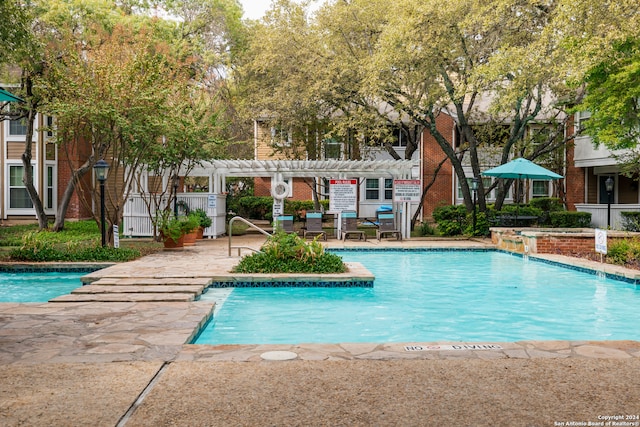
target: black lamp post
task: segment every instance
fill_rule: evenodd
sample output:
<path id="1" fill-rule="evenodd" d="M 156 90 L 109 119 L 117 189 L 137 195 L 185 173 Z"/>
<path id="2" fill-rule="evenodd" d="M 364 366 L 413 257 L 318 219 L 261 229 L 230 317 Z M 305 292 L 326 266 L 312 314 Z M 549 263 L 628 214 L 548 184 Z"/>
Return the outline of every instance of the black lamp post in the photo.
<path id="1" fill-rule="evenodd" d="M 106 246 L 105 216 L 104 188 L 105 182 L 107 178 L 109 166 L 107 162 L 101 159 L 95 163 L 93 167 L 96 173 L 96 177 L 100 184 L 100 191 L 101 213 L 101 229 L 102 247 Z"/>
<path id="2" fill-rule="evenodd" d="M 177 219 L 178 215 L 177 197 L 177 193 L 179 182 L 179 178 L 178 174 L 175 174 L 172 179 L 173 183 L 174 197 L 174 215 Z"/>
<path id="3" fill-rule="evenodd" d="M 477 177 L 473 177 L 471 182 L 472 186 L 473 196 L 473 212 L 472 216 L 473 226 L 473 236 L 475 236 L 476 230 L 476 219 L 477 221 L 476 214 L 477 192 L 479 184 L 479 180 Z"/>
<path id="4" fill-rule="evenodd" d="M 605 185 L 607 193 L 607 228 L 610 229 L 611 221 L 611 212 L 612 194 L 614 187 L 614 179 L 610 176 L 605 180 Z"/>

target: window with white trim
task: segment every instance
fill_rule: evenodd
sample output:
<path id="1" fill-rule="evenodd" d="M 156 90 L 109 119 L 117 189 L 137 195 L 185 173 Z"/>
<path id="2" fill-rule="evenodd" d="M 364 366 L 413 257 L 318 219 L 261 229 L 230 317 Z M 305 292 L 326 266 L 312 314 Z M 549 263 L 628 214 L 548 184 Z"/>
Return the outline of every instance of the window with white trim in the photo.
<path id="1" fill-rule="evenodd" d="M 280 126 L 274 126 L 270 128 L 271 136 L 271 141 L 272 145 L 280 147 L 288 147 L 292 145 L 292 135 L 291 131 Z"/>
<path id="2" fill-rule="evenodd" d="M 384 199 L 387 200 L 392 200 L 393 198 L 393 179 L 385 178 L 384 188 L 385 186 Z"/>
<path id="3" fill-rule="evenodd" d="M 54 209 L 54 179 L 55 181 L 54 166 L 52 165 L 46 165 L 46 180 L 45 209 Z"/>
<path id="4" fill-rule="evenodd" d="M 376 179 L 367 178 L 365 184 L 365 200 L 379 200 L 379 179 L 375 178 Z"/>
<path id="5" fill-rule="evenodd" d="M 26 118 L 15 120 L 9 120 L 9 136 L 25 136 L 27 132 L 27 122 Z"/>
<path id="6" fill-rule="evenodd" d="M 533 180 L 532 183 L 532 197 L 535 198 L 544 197 L 548 197 L 549 195 L 549 181 L 541 180 Z"/>
<path id="7" fill-rule="evenodd" d="M 34 208 L 26 188 L 23 182 L 22 183 L 24 167 L 23 166 L 13 165 L 9 165 L 9 209 L 29 209 Z"/>

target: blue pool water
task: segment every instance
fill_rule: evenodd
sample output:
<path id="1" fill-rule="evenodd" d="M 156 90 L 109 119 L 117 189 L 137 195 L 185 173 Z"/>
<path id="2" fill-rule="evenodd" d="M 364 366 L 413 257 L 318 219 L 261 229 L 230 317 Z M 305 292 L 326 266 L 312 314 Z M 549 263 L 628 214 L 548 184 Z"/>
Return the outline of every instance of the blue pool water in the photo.
<path id="1" fill-rule="evenodd" d="M 612 340 L 623 339 L 640 340 L 640 286 L 620 281 L 600 278 L 595 275 L 497 252 L 437 251 L 339 251 L 344 260 L 360 262 L 376 276 L 374 288 L 246 288 L 210 290 L 203 298 L 216 300 L 222 306 L 196 340 L 195 344 L 230 344 L 378 342 L 486 341 L 509 342 L 523 340 Z"/>
<path id="2" fill-rule="evenodd" d="M 20 272 L 16 273 L 12 272 L 0 272 L 0 302 L 14 302 L 18 303 L 37 302 L 46 302 L 51 299 L 61 295 L 69 293 L 82 285 L 80 278 L 88 273 L 86 272 L 46 272 L 30 273 Z"/>

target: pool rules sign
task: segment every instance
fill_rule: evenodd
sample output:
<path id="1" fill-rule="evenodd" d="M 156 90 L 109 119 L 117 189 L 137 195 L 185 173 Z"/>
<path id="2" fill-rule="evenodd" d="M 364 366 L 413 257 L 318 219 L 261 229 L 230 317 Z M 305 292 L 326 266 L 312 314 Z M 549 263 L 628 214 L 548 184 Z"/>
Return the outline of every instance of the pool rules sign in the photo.
<path id="1" fill-rule="evenodd" d="M 341 212 L 347 210 L 357 210 L 357 191 L 358 179 L 330 179 L 330 203 L 329 210 L 332 212 Z"/>
<path id="2" fill-rule="evenodd" d="M 420 180 L 408 180 L 396 179 L 394 182 L 393 190 L 394 188 L 393 197 L 394 202 L 420 202 L 421 198 L 421 189 Z"/>

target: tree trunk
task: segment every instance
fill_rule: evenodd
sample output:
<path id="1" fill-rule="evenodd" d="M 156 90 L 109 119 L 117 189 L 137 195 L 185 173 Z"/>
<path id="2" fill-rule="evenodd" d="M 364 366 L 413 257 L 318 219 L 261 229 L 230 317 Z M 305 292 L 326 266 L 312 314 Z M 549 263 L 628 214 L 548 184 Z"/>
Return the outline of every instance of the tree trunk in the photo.
<path id="1" fill-rule="evenodd" d="M 80 180 L 91 168 L 92 162 L 90 159 L 77 169 L 72 171 L 71 179 L 69 181 L 60 201 L 59 202 L 54 225 L 53 226 L 53 231 L 62 231 L 64 228 L 64 222 L 70 201 L 75 191 L 77 184 Z"/>
<path id="2" fill-rule="evenodd" d="M 21 157 L 24 171 L 22 180 L 28 193 L 38 220 L 39 228 L 41 230 L 47 229 L 47 219 L 42 201 L 37 191 L 33 182 L 32 155 L 34 126 L 37 115 L 38 103 L 34 99 L 32 91 L 33 82 L 30 75 L 26 74 L 23 78 L 23 85 L 27 95 L 27 108 L 26 115 L 27 127 L 25 140 L 24 151 Z"/>

